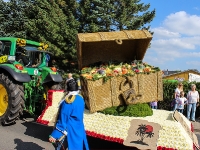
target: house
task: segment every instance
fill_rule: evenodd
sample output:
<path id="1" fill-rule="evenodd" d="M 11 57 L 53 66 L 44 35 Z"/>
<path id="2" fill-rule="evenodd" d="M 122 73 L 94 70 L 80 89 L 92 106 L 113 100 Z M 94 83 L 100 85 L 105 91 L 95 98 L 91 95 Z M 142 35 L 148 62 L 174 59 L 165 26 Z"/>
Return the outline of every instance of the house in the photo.
<path id="1" fill-rule="evenodd" d="M 182 71 L 168 71 L 168 68 L 167 70 L 163 70 L 163 76 L 167 76 L 173 74 L 180 72 Z"/>
<path id="2" fill-rule="evenodd" d="M 175 80 L 182 81 L 188 81 L 190 82 L 195 81 L 199 82 L 200 80 L 200 72 L 198 70 L 194 69 L 187 69 L 189 70 L 181 71 L 163 71 L 163 79 Z"/>

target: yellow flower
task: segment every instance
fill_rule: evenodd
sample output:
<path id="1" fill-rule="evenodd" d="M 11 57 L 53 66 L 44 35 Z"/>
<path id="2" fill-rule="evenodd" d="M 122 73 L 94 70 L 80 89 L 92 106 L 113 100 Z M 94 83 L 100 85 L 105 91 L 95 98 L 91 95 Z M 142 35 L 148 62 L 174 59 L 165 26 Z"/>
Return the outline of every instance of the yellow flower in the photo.
<path id="1" fill-rule="evenodd" d="M 44 43 L 41 43 L 38 45 L 43 46 L 44 46 Z"/>
<path id="2" fill-rule="evenodd" d="M 48 46 L 46 43 L 43 47 L 44 51 L 45 50 L 49 47 Z"/>
<path id="3" fill-rule="evenodd" d="M 42 47 L 38 47 L 38 50 L 42 50 Z"/>
<path id="4" fill-rule="evenodd" d="M 27 40 L 23 39 L 18 38 L 17 41 L 16 41 L 18 46 L 25 46 L 26 45 L 26 41 Z"/>

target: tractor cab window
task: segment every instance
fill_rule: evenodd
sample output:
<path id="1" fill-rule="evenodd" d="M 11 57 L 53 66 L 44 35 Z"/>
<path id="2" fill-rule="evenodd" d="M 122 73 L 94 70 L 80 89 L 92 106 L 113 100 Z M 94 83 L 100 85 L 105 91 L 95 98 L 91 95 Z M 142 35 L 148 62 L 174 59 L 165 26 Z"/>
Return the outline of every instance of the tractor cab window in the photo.
<path id="1" fill-rule="evenodd" d="M 24 46 L 22 49 L 24 50 L 20 50 L 23 52 L 21 53 L 19 53 L 21 57 L 23 54 L 24 61 L 20 62 L 21 63 L 25 66 L 30 67 L 38 67 L 42 62 L 42 52 L 39 50 L 38 50 L 36 46 L 28 45 Z M 16 50 L 16 54 L 18 53 Z M 20 59 L 16 60 L 19 61 L 19 60 Z"/>
<path id="2" fill-rule="evenodd" d="M 7 41 L 0 41 L 0 55 L 9 55 L 10 54 L 11 42 Z"/>
<path id="3" fill-rule="evenodd" d="M 41 64 L 42 60 L 42 53 L 40 52 L 33 52 L 31 53 L 32 63 L 32 67 L 37 67 Z"/>
<path id="4" fill-rule="evenodd" d="M 26 54 L 26 49 L 23 48 L 25 47 L 18 46 L 16 49 L 16 61 L 17 61 L 23 65 L 26 66 L 30 66 L 30 62 L 29 58 Z"/>

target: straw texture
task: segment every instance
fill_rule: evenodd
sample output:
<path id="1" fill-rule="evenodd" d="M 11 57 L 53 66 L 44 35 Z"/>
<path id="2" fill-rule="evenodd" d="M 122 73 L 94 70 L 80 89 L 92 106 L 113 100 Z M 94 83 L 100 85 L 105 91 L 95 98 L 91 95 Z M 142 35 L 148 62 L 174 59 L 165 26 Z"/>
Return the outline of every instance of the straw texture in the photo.
<path id="1" fill-rule="evenodd" d="M 151 73 L 149 74 L 136 74 L 135 76 L 127 78 L 120 76 L 111 78 L 111 79 L 104 83 L 102 79 L 94 81 L 88 80 L 81 78 L 82 90 L 82 94 L 85 100 L 85 102 L 91 113 L 113 106 L 117 106 L 127 104 L 142 103 L 149 102 L 155 100 L 162 100 L 162 77 L 161 73 Z M 102 61 L 104 62 L 117 61 L 123 62 L 135 60 L 142 60 L 145 54 L 151 40 L 153 36 L 146 30 L 123 30 L 125 31 L 111 32 L 85 33 L 79 33 L 77 36 L 77 49 L 79 69 L 82 69 L 83 67 L 87 67 L 91 64 Z M 126 101 L 123 94 L 127 93 L 132 87 L 132 93 Z M 129 84 L 132 83 L 132 85 Z"/>
<path id="2" fill-rule="evenodd" d="M 115 60 L 123 62 L 126 61 L 134 60 L 134 59 L 138 60 L 142 60 L 145 54 L 150 42 L 152 38 L 151 34 L 148 31 L 144 30 L 124 30 L 126 31 L 110 32 L 86 33 L 79 33 L 77 36 L 77 50 L 79 69 L 81 69 L 93 63 L 100 61 L 110 61 Z M 121 41 L 123 43 L 121 43 L 117 41 Z"/>
<path id="3" fill-rule="evenodd" d="M 137 74 L 133 77 L 129 77 L 129 79 L 132 83 L 133 86 L 131 87 L 126 78 L 121 76 L 115 77 L 112 78 L 105 83 L 104 83 L 102 79 L 94 81 L 87 80 L 82 78 L 81 80 L 85 83 L 82 89 L 82 93 L 86 101 L 86 104 L 90 111 L 92 113 L 109 107 L 122 105 L 127 104 L 143 103 L 150 102 L 154 100 L 163 100 L 162 80 L 160 80 L 161 78 L 161 72 L 157 72 L 159 73 L 141 74 Z M 122 94 L 129 89 L 133 87 L 134 93 L 131 98 L 131 101 L 127 99 L 127 100 L 123 98 Z"/>

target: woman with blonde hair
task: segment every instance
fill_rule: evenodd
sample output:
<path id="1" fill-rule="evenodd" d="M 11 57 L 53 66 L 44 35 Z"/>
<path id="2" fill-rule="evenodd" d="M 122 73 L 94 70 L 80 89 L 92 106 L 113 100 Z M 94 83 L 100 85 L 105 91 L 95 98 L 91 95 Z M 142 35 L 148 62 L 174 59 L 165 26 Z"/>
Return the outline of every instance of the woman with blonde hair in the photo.
<path id="1" fill-rule="evenodd" d="M 174 112 L 177 108 L 177 104 L 178 106 L 176 99 L 180 97 L 180 92 L 183 91 L 183 85 L 184 84 L 180 83 L 177 85 L 177 89 L 176 87 L 174 94 L 174 99 L 173 110 Z"/>
<path id="2" fill-rule="evenodd" d="M 195 84 L 191 84 L 191 90 L 188 92 L 187 97 L 188 102 L 187 103 L 187 116 L 188 120 L 190 120 L 194 122 L 195 122 L 195 117 L 196 107 L 198 106 L 199 102 L 199 94 L 197 90 L 196 92 L 196 86 Z"/>

